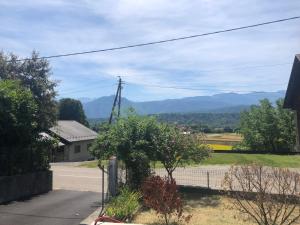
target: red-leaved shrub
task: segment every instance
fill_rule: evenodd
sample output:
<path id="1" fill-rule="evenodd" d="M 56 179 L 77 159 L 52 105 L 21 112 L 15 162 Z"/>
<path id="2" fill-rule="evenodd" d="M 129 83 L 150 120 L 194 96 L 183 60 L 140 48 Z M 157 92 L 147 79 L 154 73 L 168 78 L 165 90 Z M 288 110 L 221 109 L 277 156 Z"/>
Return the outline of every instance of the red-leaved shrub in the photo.
<path id="1" fill-rule="evenodd" d="M 142 185 L 142 190 L 143 198 L 145 206 L 153 209 L 164 218 L 166 225 L 170 224 L 170 221 L 173 214 L 178 220 L 183 219 L 188 222 L 191 216 L 184 217 L 183 212 L 183 204 L 174 179 L 165 177 L 164 179 L 159 176 L 152 176 L 147 178 Z"/>

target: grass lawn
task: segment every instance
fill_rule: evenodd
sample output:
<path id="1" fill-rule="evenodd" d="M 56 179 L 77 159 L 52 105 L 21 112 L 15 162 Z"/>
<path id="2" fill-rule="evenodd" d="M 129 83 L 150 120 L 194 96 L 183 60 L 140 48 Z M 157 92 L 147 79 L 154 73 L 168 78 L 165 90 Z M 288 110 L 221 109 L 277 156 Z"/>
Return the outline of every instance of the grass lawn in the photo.
<path id="1" fill-rule="evenodd" d="M 300 155 L 282 155 L 260 154 L 248 154 L 228 153 L 212 153 L 211 157 L 203 161 L 200 165 L 231 165 L 235 164 L 240 165 L 252 163 L 259 163 L 266 166 L 281 167 L 300 168 Z M 85 162 L 78 166 L 82 167 L 93 168 L 97 168 L 97 161 L 88 161 L 90 162 Z M 157 162 L 155 165 L 156 168 L 162 168 L 161 163 Z M 192 164 L 189 166 L 197 166 L 197 164 Z M 107 166 L 107 161 L 105 163 Z"/>
<path id="2" fill-rule="evenodd" d="M 84 162 L 77 167 L 95 168 L 98 168 L 98 161 L 96 160 L 92 161 L 90 161 Z M 104 166 L 107 166 L 108 164 L 108 160 L 104 160 L 102 161 Z"/>
<path id="3" fill-rule="evenodd" d="M 184 197 L 185 202 L 184 213 L 192 215 L 189 225 L 226 225 L 255 225 L 248 220 L 242 219 L 237 210 L 228 207 L 230 201 L 228 198 L 220 196 L 201 196 L 198 194 L 189 194 Z M 164 221 L 160 218 L 157 215 L 154 210 L 146 210 L 137 214 L 134 219 L 133 223 L 145 224 L 158 225 L 163 225 Z"/>
<path id="4" fill-rule="evenodd" d="M 211 157 L 202 162 L 202 164 L 207 165 L 224 165 L 237 164 L 239 165 L 253 163 L 259 163 L 266 166 L 281 167 L 283 167 L 300 168 L 300 155 L 282 155 L 260 154 L 248 154 L 228 153 L 212 153 Z"/>

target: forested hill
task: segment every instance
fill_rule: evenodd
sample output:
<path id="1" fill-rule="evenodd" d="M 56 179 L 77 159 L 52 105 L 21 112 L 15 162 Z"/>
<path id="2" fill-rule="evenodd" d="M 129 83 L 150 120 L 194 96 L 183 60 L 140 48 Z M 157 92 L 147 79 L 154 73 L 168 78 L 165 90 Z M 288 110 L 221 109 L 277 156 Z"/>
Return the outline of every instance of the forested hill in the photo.
<path id="1" fill-rule="evenodd" d="M 158 101 L 138 102 L 131 101 L 125 98 L 122 98 L 122 106 L 123 110 L 129 107 L 133 107 L 140 114 L 145 114 L 178 113 L 208 113 L 212 112 L 217 113 L 223 113 L 227 112 L 229 113 L 240 112 L 251 105 L 259 103 L 259 100 L 266 98 L 273 102 L 280 98 L 284 98 L 285 92 L 283 91 L 279 91 L 275 92 L 254 92 L 245 94 L 231 93 L 218 94 L 210 96 L 202 96 L 190 97 L 179 99 L 170 99 Z M 106 96 L 90 101 L 84 101 L 83 105 L 87 118 L 107 118 L 110 114 L 114 96 Z"/>
<path id="2" fill-rule="evenodd" d="M 163 114 L 159 114 L 151 115 L 156 117 L 160 122 L 166 122 L 171 124 L 178 125 L 197 132 L 204 132 L 208 133 L 213 132 L 231 132 L 239 128 L 240 117 L 240 113 L 167 113 Z M 106 122 L 108 121 L 108 118 L 104 119 L 100 118 L 98 119 L 88 119 L 89 123 L 90 123 L 91 127 L 97 127 L 99 123 Z"/>
<path id="3" fill-rule="evenodd" d="M 188 113 L 184 114 L 174 113 L 169 113 L 167 114 L 160 114 L 156 115 L 159 121 L 185 126 L 197 131 L 206 131 L 206 132 L 218 130 L 218 129 L 222 130 L 227 129 L 228 131 L 233 130 L 239 127 L 240 113 Z"/>

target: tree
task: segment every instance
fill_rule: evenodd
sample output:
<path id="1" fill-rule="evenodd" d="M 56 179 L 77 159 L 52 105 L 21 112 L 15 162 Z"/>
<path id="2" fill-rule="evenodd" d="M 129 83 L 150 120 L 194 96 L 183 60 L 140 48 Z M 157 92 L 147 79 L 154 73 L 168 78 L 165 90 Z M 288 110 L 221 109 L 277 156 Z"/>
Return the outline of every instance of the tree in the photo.
<path id="1" fill-rule="evenodd" d="M 277 101 L 277 108 L 273 107 L 269 100 L 265 99 L 260 101 L 260 106 L 252 106 L 249 111 L 241 112 L 241 127 L 240 131 L 244 138 L 243 145 L 247 148 L 253 150 L 271 151 L 274 152 L 278 151 L 291 150 L 291 149 L 295 142 L 295 126 L 296 128 L 294 117 L 292 112 L 282 107 L 282 100 Z"/>
<path id="2" fill-rule="evenodd" d="M 283 108 L 283 99 L 279 99 L 276 103 L 277 107 L 276 116 L 277 116 L 278 124 L 277 124 L 279 129 L 280 135 L 279 142 L 279 146 L 284 146 L 287 148 L 292 150 L 295 146 L 296 134 L 296 129 L 295 114 L 293 111 L 286 109 Z"/>
<path id="3" fill-rule="evenodd" d="M 179 165 L 184 165 L 192 162 L 199 163 L 205 158 L 209 156 L 210 151 L 208 146 L 204 144 L 200 135 L 196 134 L 185 134 L 175 127 L 167 124 L 160 124 L 160 132 L 154 135 L 154 144 L 156 151 L 156 159 L 162 163 L 168 174 L 169 178 L 173 178 L 172 174 Z"/>
<path id="4" fill-rule="evenodd" d="M 145 117 L 136 115 L 134 111 L 129 111 L 126 117 L 118 119 L 115 124 L 102 128 L 107 130 L 100 132 L 97 139 L 94 143 L 91 149 L 91 153 L 100 160 L 105 160 L 112 156 L 117 156 L 117 158 L 125 163 L 126 169 L 128 172 L 128 182 L 133 188 L 137 188 L 141 183 L 150 173 L 150 160 L 156 160 L 156 155 L 153 142 L 153 137 L 159 130 L 158 123 L 154 117 Z"/>
<path id="5" fill-rule="evenodd" d="M 42 131 L 46 131 L 55 124 L 56 118 L 56 104 L 55 99 L 56 93 L 54 89 L 56 85 L 56 82 L 50 80 L 51 70 L 48 61 L 44 59 L 39 59 L 38 53 L 34 52 L 32 54 L 30 60 L 18 61 L 18 57 L 12 54 L 6 55 L 0 51 L 0 80 L 10 79 L 13 80 L 19 80 L 22 87 L 30 89 L 35 102 L 37 106 L 37 130 Z"/>
<path id="6" fill-rule="evenodd" d="M 73 99 L 69 98 L 64 98 L 60 100 L 58 106 L 58 119 L 63 120 L 74 120 L 78 122 L 87 126 L 89 126 L 89 125 L 84 112 L 83 107 L 80 101 L 78 100 Z"/>
<path id="7" fill-rule="evenodd" d="M 47 144 L 43 141 L 39 140 L 39 135 L 37 130 L 38 124 L 38 108 L 31 91 L 23 87 L 22 87 L 18 81 L 6 80 L 2 80 L 0 83 L 0 135 L 1 139 L 0 144 L 0 176 L 19 174 L 39 170 L 47 169 L 49 165 L 48 160 L 48 154 L 44 144 Z"/>
<path id="8" fill-rule="evenodd" d="M 23 146 L 28 146 L 32 141 L 35 136 L 35 132 L 37 125 L 36 119 L 37 115 L 37 106 L 30 91 L 21 87 L 19 83 L 20 82 L 8 80 L 3 80 L 5 81 L 0 81 L 0 131 L 1 141 L 0 143 L 2 147 L 7 146 L 13 146 L 18 145 Z"/>
<path id="9" fill-rule="evenodd" d="M 252 221 L 259 225 L 290 225 L 298 222 L 300 215 L 299 193 L 300 175 L 296 172 L 292 172 L 287 169 L 277 168 L 268 168 L 257 165 L 247 165 L 245 166 L 233 166 L 226 175 L 224 181 L 224 187 L 230 197 L 231 197 L 233 206 L 241 213 L 248 216 Z"/>

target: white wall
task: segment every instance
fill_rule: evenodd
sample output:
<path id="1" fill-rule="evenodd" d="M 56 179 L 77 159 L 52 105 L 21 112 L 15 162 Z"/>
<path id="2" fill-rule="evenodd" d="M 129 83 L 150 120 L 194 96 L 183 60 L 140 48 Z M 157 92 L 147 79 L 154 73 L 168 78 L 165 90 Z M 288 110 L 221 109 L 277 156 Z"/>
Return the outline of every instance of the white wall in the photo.
<path id="1" fill-rule="evenodd" d="M 85 140 L 87 141 L 82 141 L 74 142 L 66 147 L 65 150 L 65 161 L 82 161 L 87 160 L 92 158 L 92 156 L 88 151 L 88 144 L 93 144 L 91 143 L 95 140 Z M 80 152 L 75 153 L 75 148 L 76 146 L 80 146 Z"/>

